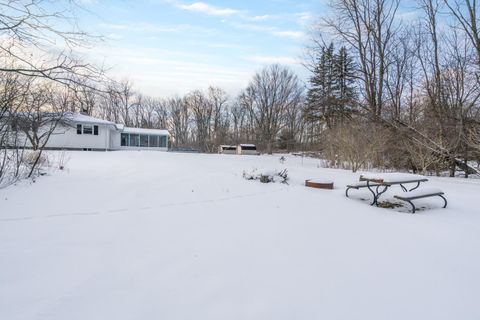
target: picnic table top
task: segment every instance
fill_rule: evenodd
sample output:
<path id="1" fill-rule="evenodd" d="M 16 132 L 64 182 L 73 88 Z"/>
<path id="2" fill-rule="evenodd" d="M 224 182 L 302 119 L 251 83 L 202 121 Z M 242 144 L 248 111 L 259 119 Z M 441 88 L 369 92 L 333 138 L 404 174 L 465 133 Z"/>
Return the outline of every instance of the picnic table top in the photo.
<path id="1" fill-rule="evenodd" d="M 383 184 L 398 184 L 405 183 L 422 182 L 429 181 L 425 176 L 413 174 L 403 173 L 365 173 L 360 176 L 360 181 L 370 181 Z"/>

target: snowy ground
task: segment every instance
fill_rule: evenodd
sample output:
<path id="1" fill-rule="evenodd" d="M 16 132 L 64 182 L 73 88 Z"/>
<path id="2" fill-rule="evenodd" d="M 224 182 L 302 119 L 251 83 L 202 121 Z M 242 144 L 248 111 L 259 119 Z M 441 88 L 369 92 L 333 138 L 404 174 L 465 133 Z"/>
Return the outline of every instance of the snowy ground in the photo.
<path id="1" fill-rule="evenodd" d="M 368 206 L 369 191 L 351 191 L 351 200 L 344 196 L 345 185 L 358 179 L 359 175 L 346 171 L 317 168 L 317 160 L 291 157 L 282 166 L 278 156 L 231 156 L 150 152 L 73 152 L 66 169 L 38 179 L 36 183 L 22 183 L 0 191 L 0 319 L 57 319 L 61 320 L 126 319 L 369 319 L 480 319 L 480 180 L 433 178 L 425 185 L 443 188 L 449 201 L 448 209 L 441 209 L 441 198 L 418 201 L 424 209 L 414 215 L 407 213 L 407 208 L 385 209 Z M 261 183 L 242 179 L 242 171 L 254 168 L 287 168 L 292 178 L 290 185 Z M 306 178 L 331 179 L 337 188 L 332 191 L 309 189 L 301 186 Z"/>

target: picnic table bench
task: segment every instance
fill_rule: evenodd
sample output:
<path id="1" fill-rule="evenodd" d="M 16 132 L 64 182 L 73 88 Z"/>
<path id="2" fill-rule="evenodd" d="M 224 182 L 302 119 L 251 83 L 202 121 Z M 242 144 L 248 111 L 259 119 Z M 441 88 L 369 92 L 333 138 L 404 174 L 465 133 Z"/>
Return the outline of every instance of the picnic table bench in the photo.
<path id="1" fill-rule="evenodd" d="M 347 188 L 345 193 L 346 197 L 349 197 L 348 193 L 350 189 L 354 189 L 358 190 L 364 188 L 368 188 L 368 184 L 367 181 L 361 181 L 347 185 Z M 369 186 L 374 187 L 379 185 L 381 185 L 373 182 L 369 184 L 371 185 Z"/>
<path id="2" fill-rule="evenodd" d="M 440 197 L 444 200 L 444 204 L 443 208 L 447 207 L 447 201 L 442 190 L 438 188 L 426 188 L 424 189 L 411 191 L 398 195 L 394 195 L 394 198 L 404 201 L 408 202 L 412 207 L 412 213 L 415 213 L 416 209 L 416 208 L 412 200 L 420 199 L 423 198 L 439 196 Z"/>

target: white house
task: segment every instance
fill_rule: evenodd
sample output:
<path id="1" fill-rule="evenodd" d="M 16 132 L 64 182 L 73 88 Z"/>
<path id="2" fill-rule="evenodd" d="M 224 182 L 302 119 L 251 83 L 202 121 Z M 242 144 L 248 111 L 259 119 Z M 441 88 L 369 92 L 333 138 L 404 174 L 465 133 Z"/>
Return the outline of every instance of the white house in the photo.
<path id="1" fill-rule="evenodd" d="M 59 123 L 46 144 L 47 149 L 95 150 L 139 150 L 143 149 L 167 151 L 169 142 L 169 132 L 166 130 L 131 128 L 112 122 L 77 113 L 70 113 L 65 116 L 63 121 Z"/>

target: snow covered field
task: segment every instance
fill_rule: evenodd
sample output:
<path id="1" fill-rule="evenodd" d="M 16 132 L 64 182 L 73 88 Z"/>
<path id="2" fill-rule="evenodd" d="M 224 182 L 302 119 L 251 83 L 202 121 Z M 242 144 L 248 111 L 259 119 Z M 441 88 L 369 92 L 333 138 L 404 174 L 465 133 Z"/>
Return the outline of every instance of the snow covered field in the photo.
<path id="1" fill-rule="evenodd" d="M 365 199 L 370 199 L 369 192 L 352 190 L 350 200 L 344 196 L 345 184 L 358 180 L 359 175 L 346 171 L 317 168 L 317 160 L 290 157 L 281 165 L 278 156 L 239 156 L 142 152 L 72 152 L 66 170 L 39 178 L 36 183 L 22 183 L 0 191 L 0 320 L 27 319 L 89 320 L 98 319 L 229 319 L 480 319 L 480 180 L 433 178 L 424 185 L 439 187 L 445 191 L 450 206 L 442 210 L 442 199 L 432 198 L 416 202 L 429 209 L 409 215 L 407 207 L 392 209 L 371 207 Z M 287 168 L 291 177 L 290 184 L 266 184 L 242 179 L 242 171 L 254 168 Z M 303 183 L 306 178 L 330 179 L 335 182 L 335 191 L 304 188 Z"/>

